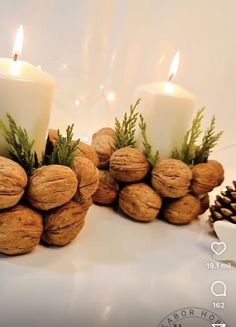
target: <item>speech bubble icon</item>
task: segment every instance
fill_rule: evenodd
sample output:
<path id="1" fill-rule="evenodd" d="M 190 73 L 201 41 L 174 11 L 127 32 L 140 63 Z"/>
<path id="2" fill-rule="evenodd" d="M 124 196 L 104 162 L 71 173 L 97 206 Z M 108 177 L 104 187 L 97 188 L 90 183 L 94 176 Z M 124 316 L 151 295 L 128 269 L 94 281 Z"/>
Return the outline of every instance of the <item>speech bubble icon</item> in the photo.
<path id="1" fill-rule="evenodd" d="M 225 283 L 221 281 L 215 281 L 211 286 L 211 291 L 214 296 L 219 297 L 226 297 L 227 288 Z"/>

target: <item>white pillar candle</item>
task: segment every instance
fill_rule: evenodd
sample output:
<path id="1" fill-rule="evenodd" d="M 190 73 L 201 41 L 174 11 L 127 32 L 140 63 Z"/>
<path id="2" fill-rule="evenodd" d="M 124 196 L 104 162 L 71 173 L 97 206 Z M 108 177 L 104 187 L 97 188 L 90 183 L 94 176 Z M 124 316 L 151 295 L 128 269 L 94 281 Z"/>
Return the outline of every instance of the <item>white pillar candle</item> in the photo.
<path id="1" fill-rule="evenodd" d="M 171 153 L 174 148 L 181 146 L 185 134 L 189 126 L 194 114 L 195 96 L 180 86 L 169 81 L 165 82 L 153 83 L 139 86 L 135 93 L 135 98 L 142 98 L 139 107 L 139 111 L 142 113 L 147 124 L 147 137 L 154 151 L 155 150 L 159 150 L 161 158 L 167 158 L 171 156 Z M 179 57 L 179 53 L 177 53 L 172 63 L 170 70 L 170 80 L 177 71 Z M 138 137 L 140 144 L 140 134 Z"/>
<path id="2" fill-rule="evenodd" d="M 27 130 L 30 140 L 35 142 L 33 149 L 37 152 L 40 159 L 42 154 L 45 149 L 45 144 L 52 104 L 55 87 L 55 79 L 47 73 L 43 71 L 27 62 L 16 60 L 21 51 L 23 36 L 23 31 L 22 26 L 18 31 L 14 47 L 13 54 L 14 60 L 9 58 L 0 58 L 0 118 L 6 122 L 6 114 L 9 113 L 15 119 L 16 123 Z M 0 135 L 0 155 L 6 155 L 6 149 L 7 145 L 2 135 Z"/>

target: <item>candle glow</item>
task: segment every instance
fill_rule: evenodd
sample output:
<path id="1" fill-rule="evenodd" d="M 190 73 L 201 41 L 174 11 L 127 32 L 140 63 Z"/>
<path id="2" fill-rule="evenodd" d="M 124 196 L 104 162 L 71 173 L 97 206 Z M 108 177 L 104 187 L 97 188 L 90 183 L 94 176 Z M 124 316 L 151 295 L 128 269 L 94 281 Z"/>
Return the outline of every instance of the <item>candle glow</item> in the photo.
<path id="1" fill-rule="evenodd" d="M 14 44 L 12 54 L 13 54 L 13 58 L 15 61 L 17 60 L 19 55 L 22 53 L 23 43 L 24 33 L 23 29 L 23 25 L 21 25 L 18 29 L 16 35 Z"/>
<path id="2" fill-rule="evenodd" d="M 170 66 L 169 73 L 169 81 L 176 75 L 179 65 L 180 57 L 180 53 L 181 52 L 177 51 L 174 57 Z"/>

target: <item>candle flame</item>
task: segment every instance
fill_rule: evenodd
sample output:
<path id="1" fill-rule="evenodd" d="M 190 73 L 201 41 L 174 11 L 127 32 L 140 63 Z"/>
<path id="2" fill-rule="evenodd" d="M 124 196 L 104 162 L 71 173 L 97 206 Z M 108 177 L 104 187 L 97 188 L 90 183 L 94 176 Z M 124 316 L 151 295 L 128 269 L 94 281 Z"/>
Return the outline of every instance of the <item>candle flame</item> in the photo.
<path id="1" fill-rule="evenodd" d="M 23 29 L 23 25 L 21 25 L 18 29 L 16 34 L 13 50 L 13 57 L 15 61 L 19 58 L 17 57 L 22 53 L 23 43 L 24 33 Z"/>
<path id="2" fill-rule="evenodd" d="M 169 71 L 169 82 L 176 74 L 178 69 L 180 58 L 180 53 L 181 52 L 177 51 L 172 61 Z"/>

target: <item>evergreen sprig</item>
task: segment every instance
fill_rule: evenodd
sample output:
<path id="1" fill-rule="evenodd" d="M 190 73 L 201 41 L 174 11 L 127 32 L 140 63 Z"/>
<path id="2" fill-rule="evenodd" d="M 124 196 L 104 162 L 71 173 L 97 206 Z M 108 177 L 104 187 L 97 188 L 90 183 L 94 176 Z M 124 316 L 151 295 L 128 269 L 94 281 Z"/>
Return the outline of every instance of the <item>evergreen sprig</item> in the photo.
<path id="1" fill-rule="evenodd" d="M 57 130 L 58 138 L 58 140 L 54 146 L 52 151 L 51 154 L 47 155 L 44 156 L 43 163 L 44 165 L 48 165 L 55 164 L 62 165 L 70 167 L 73 167 L 73 163 L 75 158 L 77 148 L 80 141 L 79 138 L 77 141 L 73 141 L 73 132 L 74 124 L 71 125 L 66 128 L 66 137 L 61 136 L 60 130 Z"/>
<path id="2" fill-rule="evenodd" d="M 155 167 L 159 160 L 159 151 L 156 151 L 154 154 L 150 144 L 147 139 L 146 130 L 147 126 L 142 115 L 140 113 L 140 121 L 139 126 L 140 128 L 143 141 L 143 150 L 146 157 L 148 161 L 152 167 Z"/>
<path id="3" fill-rule="evenodd" d="M 212 151 L 213 148 L 217 145 L 218 141 L 222 135 L 223 133 L 222 131 L 215 134 L 216 120 L 214 115 L 213 117 L 210 124 L 210 125 L 205 132 L 201 145 L 196 149 L 196 153 L 195 157 L 194 164 L 205 162 L 207 162 L 209 156 Z"/>
<path id="4" fill-rule="evenodd" d="M 33 169 L 38 167 L 39 165 L 37 154 L 32 149 L 35 141 L 30 141 L 27 133 L 26 129 L 23 128 L 17 125 L 13 117 L 9 114 L 7 114 L 8 126 L 0 119 L 0 129 L 5 139 L 9 146 L 8 150 L 10 155 L 14 161 L 18 162 L 25 170 L 29 175 Z"/>
<path id="5" fill-rule="evenodd" d="M 205 109 L 204 107 L 198 111 L 196 116 L 193 121 L 190 129 L 186 132 L 182 146 L 180 149 L 175 149 L 172 153 L 172 158 L 181 160 L 189 165 L 194 165 L 198 163 L 202 163 L 207 161 L 210 154 L 213 148 L 217 145 L 218 141 L 222 135 L 222 132 L 217 133 L 215 132 L 216 122 L 215 117 L 212 118 L 209 128 L 205 131 L 204 136 L 200 145 L 197 145 L 199 138 L 202 133 L 201 127 Z"/>
<path id="6" fill-rule="evenodd" d="M 116 117 L 115 122 L 115 130 L 116 134 L 115 139 L 115 145 L 116 149 L 118 149 L 129 146 L 131 147 L 135 147 L 136 142 L 135 137 L 136 125 L 139 113 L 135 111 L 137 110 L 136 109 L 139 104 L 141 99 L 138 99 L 135 104 L 130 106 L 130 110 L 129 114 L 125 113 L 125 114 L 122 121 L 120 122 Z"/>

